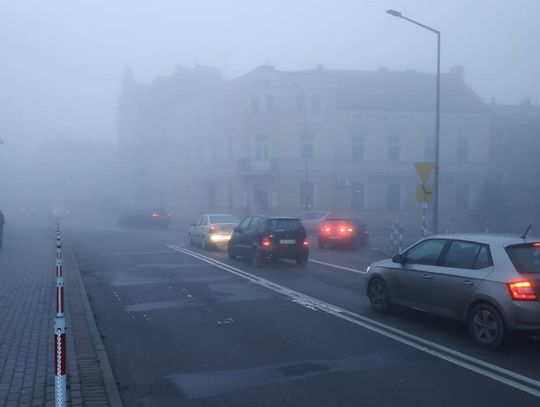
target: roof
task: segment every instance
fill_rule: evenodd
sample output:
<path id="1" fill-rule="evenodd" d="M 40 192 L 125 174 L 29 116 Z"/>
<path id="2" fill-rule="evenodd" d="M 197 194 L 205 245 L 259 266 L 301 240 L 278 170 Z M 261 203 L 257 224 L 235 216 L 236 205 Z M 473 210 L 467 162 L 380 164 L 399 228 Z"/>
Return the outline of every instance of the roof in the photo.
<path id="1" fill-rule="evenodd" d="M 336 70 L 321 68 L 309 70 L 287 72 L 278 70 L 268 65 L 263 65 L 236 79 L 236 81 L 288 79 L 296 83 L 304 81 L 312 84 L 314 80 L 333 84 L 336 90 L 337 104 L 337 110 L 354 111 L 367 111 L 431 112 L 435 111 L 436 79 L 435 73 L 423 73 L 412 70 L 396 71 L 381 69 L 371 71 L 349 70 Z M 478 113 L 489 113 L 489 106 L 464 82 L 463 67 L 454 67 L 449 72 L 441 74 L 441 112 Z"/>
<path id="2" fill-rule="evenodd" d="M 500 246 L 506 246 L 514 244 L 540 242 L 540 238 L 531 236 L 524 239 L 521 236 L 513 234 L 501 234 L 479 233 L 456 233 L 454 234 L 441 234 L 429 236 L 429 238 L 439 238 L 463 240 L 467 240 L 482 243 Z"/>

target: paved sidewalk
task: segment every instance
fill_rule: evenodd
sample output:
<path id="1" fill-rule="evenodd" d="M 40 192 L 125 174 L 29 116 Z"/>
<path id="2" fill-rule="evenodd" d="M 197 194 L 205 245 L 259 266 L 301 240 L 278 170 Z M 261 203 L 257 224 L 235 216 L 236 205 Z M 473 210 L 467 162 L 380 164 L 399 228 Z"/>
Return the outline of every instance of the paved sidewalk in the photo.
<path id="1" fill-rule="evenodd" d="M 11 223 L 6 224 L 3 247 L 0 253 L 0 406 L 54 406 L 53 323 L 55 314 L 55 258 L 56 254 L 54 235 L 44 223 L 39 226 L 22 223 Z M 117 406 L 121 404 L 106 355 L 99 337 L 81 278 L 69 246 L 63 247 L 66 302 L 65 309 L 67 332 L 67 400 L 69 406 Z"/>

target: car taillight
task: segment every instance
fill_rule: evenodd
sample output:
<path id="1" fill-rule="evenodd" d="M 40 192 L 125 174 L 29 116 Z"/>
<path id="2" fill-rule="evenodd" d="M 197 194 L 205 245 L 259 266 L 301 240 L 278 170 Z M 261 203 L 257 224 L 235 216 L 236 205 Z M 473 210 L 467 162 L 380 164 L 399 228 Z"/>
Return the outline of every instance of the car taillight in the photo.
<path id="1" fill-rule="evenodd" d="M 215 233 L 217 232 L 217 228 L 216 227 L 212 225 L 211 227 L 210 225 L 209 232 L 210 234 Z"/>
<path id="2" fill-rule="evenodd" d="M 323 225 L 321 228 L 321 232 L 326 233 L 332 232 L 331 231 L 331 227 L 328 225 Z"/>
<path id="3" fill-rule="evenodd" d="M 154 212 L 150 215 L 155 218 L 160 216 L 160 214 L 156 212 Z"/>
<path id="4" fill-rule="evenodd" d="M 533 243 L 533 247 L 540 247 L 540 242 L 535 242 L 537 243 Z"/>
<path id="5" fill-rule="evenodd" d="M 307 246 L 305 247 L 309 246 L 309 242 L 308 238 L 305 238 L 303 242 L 303 246 Z"/>
<path id="6" fill-rule="evenodd" d="M 262 241 L 262 246 L 265 247 L 270 247 L 271 245 L 271 243 L 268 237 L 264 237 Z"/>
<path id="7" fill-rule="evenodd" d="M 517 300 L 525 300 L 525 301 L 529 300 L 533 301 L 538 299 L 534 291 L 532 283 L 529 281 L 520 281 L 516 282 L 508 283 L 508 286 L 512 299 Z"/>

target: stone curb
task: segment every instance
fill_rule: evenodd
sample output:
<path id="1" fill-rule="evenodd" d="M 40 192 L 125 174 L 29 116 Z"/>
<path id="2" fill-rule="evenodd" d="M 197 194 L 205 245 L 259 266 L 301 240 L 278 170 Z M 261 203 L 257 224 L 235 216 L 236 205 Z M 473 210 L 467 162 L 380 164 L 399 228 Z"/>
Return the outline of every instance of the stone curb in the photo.
<path id="1" fill-rule="evenodd" d="M 112 407 L 123 407 L 122 401 L 118 389 L 110 364 L 110 362 L 97 327 L 93 312 L 90 304 L 85 286 L 72 247 L 68 245 L 69 249 L 69 254 L 72 258 L 74 267 L 73 266 L 73 271 L 78 282 L 82 301 L 93 345 L 98 358 L 99 364 L 110 405 Z"/>

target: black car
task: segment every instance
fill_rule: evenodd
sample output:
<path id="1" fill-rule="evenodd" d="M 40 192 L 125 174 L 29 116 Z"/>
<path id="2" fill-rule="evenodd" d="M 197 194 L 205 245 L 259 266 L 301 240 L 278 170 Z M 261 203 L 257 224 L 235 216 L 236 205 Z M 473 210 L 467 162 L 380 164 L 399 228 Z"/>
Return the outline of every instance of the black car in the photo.
<path id="1" fill-rule="evenodd" d="M 268 259 L 283 258 L 295 260 L 299 266 L 304 266 L 307 264 L 309 252 L 307 234 L 300 220 L 296 218 L 284 217 L 272 217 L 255 215 L 244 219 L 235 229 L 228 244 L 228 254 L 229 258 L 234 259 L 238 256 L 251 258 L 253 265 L 259 267 Z"/>
<path id="2" fill-rule="evenodd" d="M 122 228 L 132 228 L 165 229 L 169 227 L 170 221 L 170 214 L 169 214 L 163 210 L 149 209 L 134 209 L 119 217 L 119 223 Z"/>
<path id="3" fill-rule="evenodd" d="M 369 243 L 369 236 L 366 224 L 355 218 L 349 217 L 328 217 L 321 225 L 318 232 L 318 248 L 324 248 L 330 246 L 344 246 L 354 248 L 365 246 Z"/>

